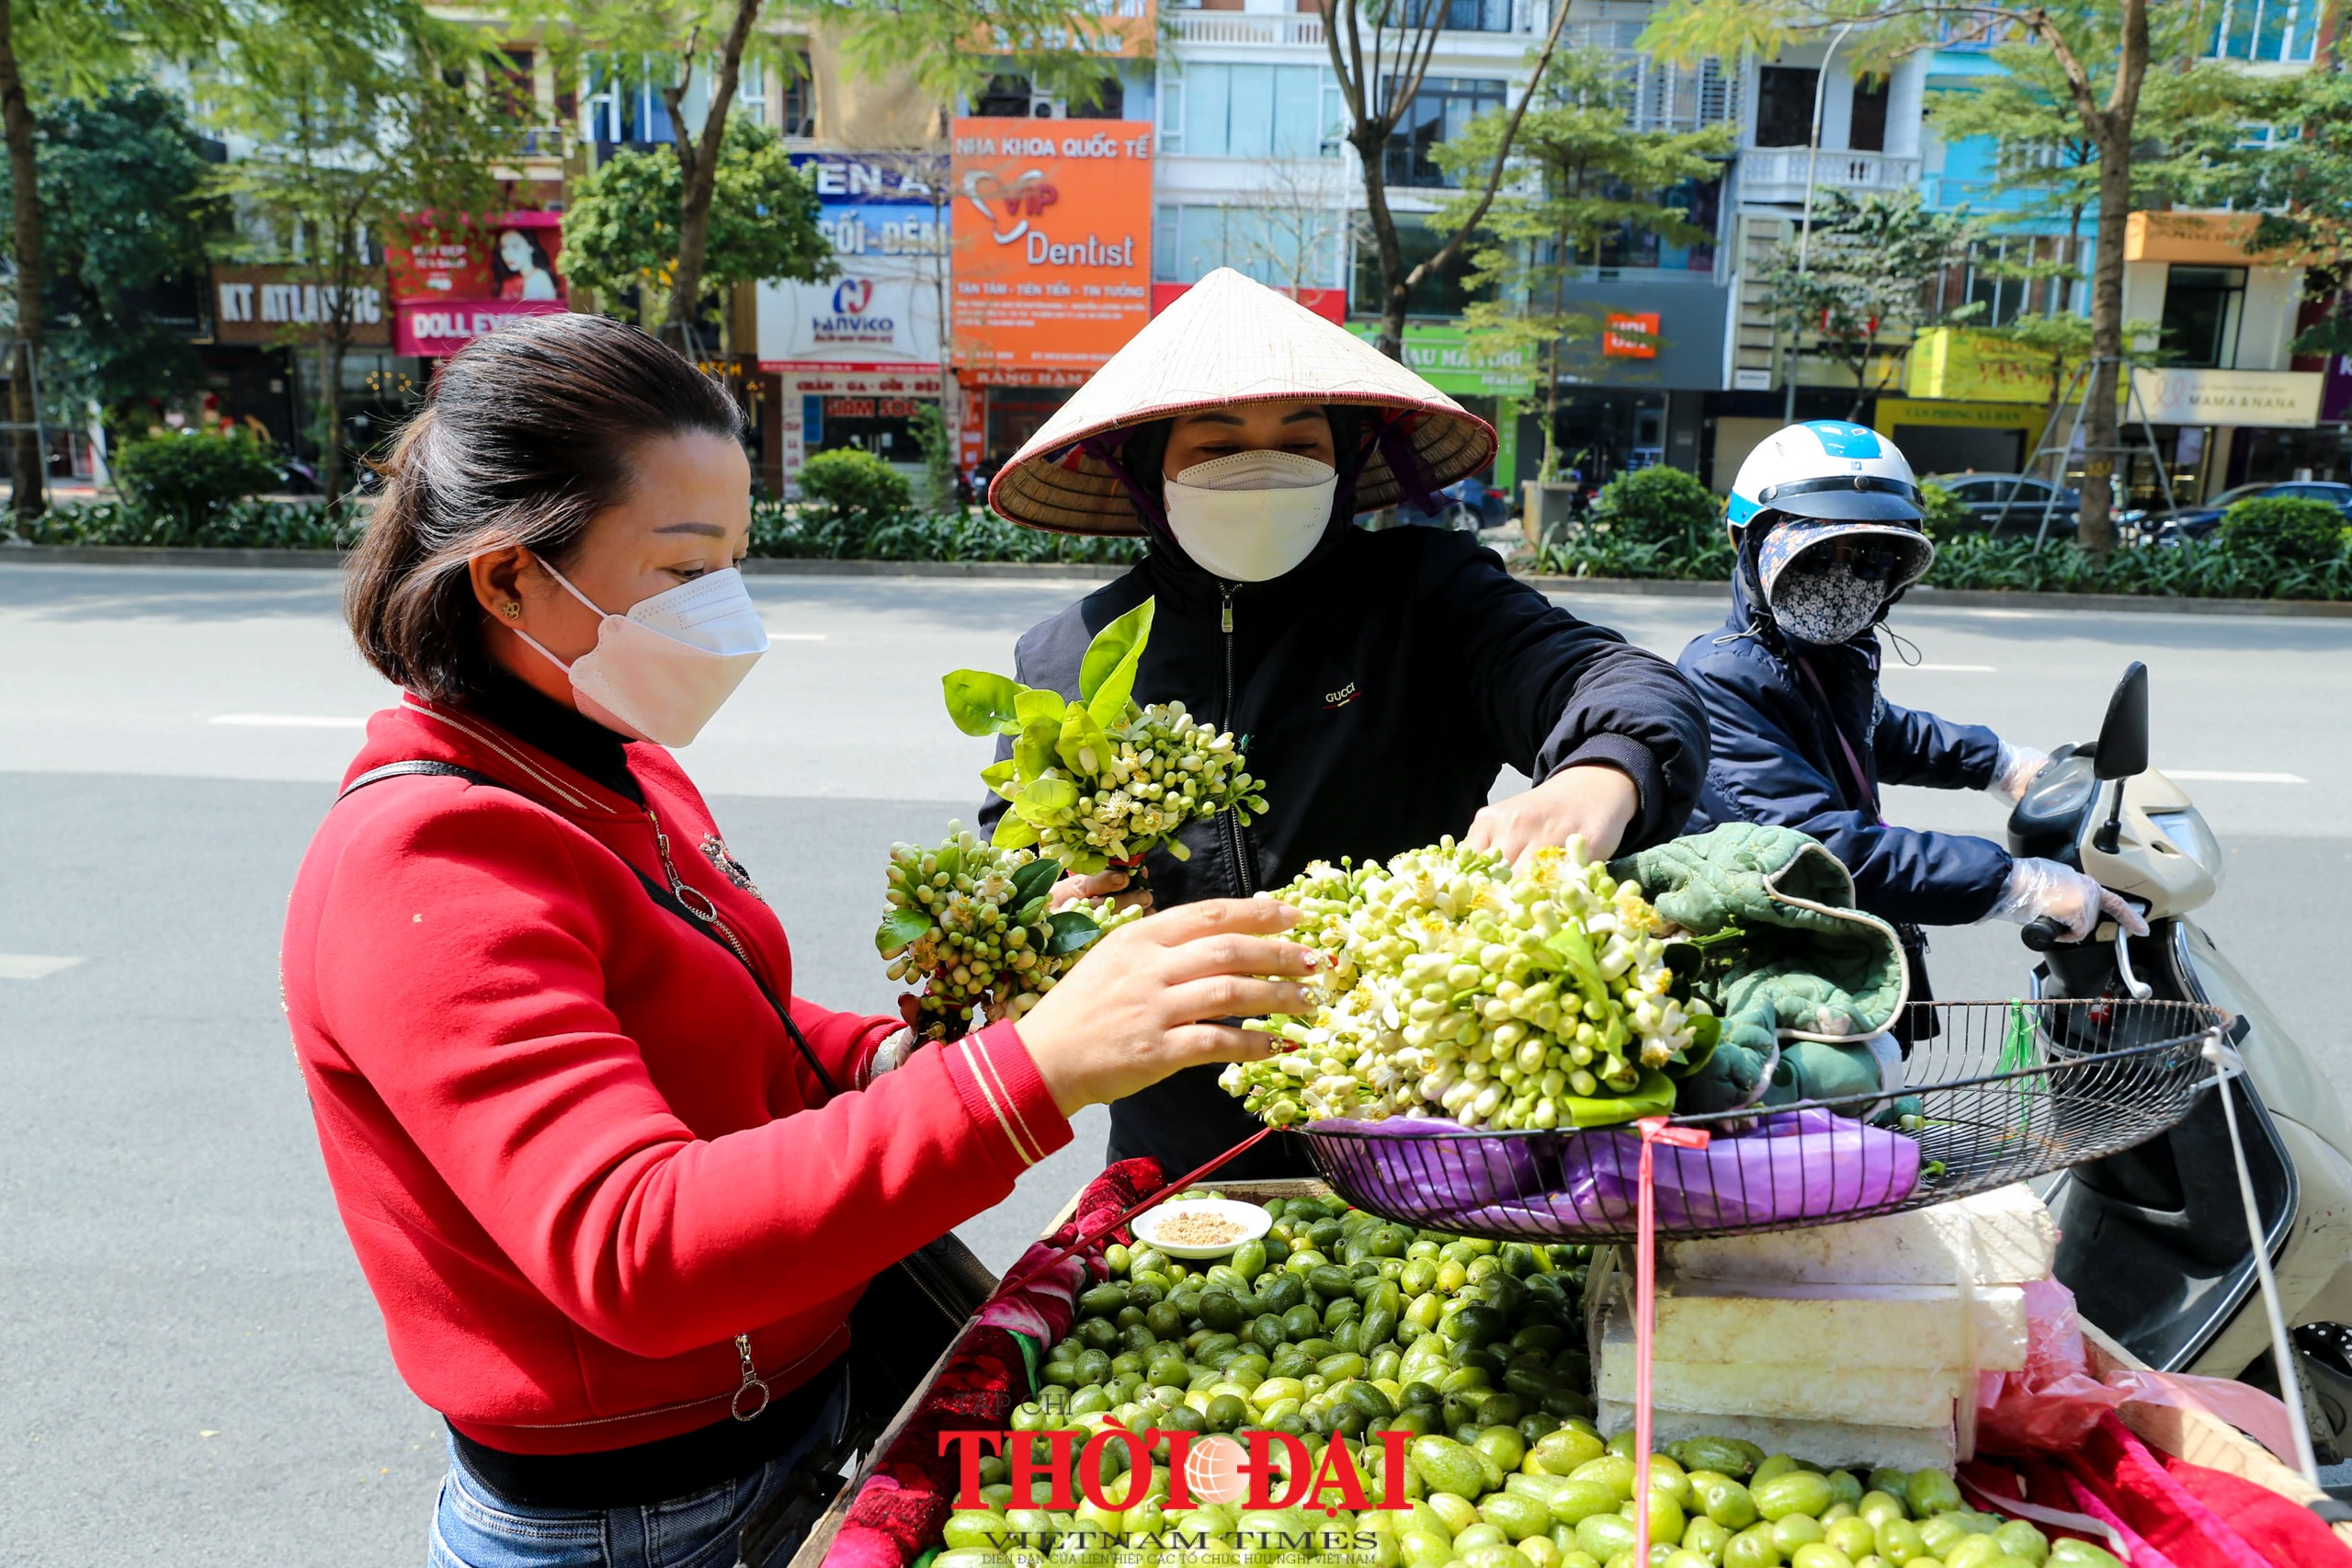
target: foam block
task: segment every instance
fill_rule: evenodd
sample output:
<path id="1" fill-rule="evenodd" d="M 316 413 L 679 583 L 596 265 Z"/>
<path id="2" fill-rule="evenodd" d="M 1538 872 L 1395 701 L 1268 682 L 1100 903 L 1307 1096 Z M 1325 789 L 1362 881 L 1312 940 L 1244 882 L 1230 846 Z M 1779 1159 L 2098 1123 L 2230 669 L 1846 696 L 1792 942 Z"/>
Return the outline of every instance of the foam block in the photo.
<path id="1" fill-rule="evenodd" d="M 1824 1284 L 1950 1285 L 1966 1271 L 1979 1284 L 2017 1284 L 2051 1278 L 2058 1232 L 2044 1204 L 2020 1183 L 1935 1207 L 1839 1224 L 1706 1240 L 1661 1241 L 1661 1266 L 1683 1278 Z"/>
<path id="2" fill-rule="evenodd" d="M 1752 1441 L 1769 1453 L 1787 1453 L 1827 1468 L 1847 1468 L 1861 1475 L 1873 1466 L 1951 1471 L 1957 1462 L 1957 1442 L 1950 1420 L 1938 1428 L 1916 1428 L 1674 1411 L 1653 1408 L 1653 1426 L 1654 1447 L 1703 1436 Z M 1634 1426 L 1630 1402 L 1606 1400 L 1599 1403 L 1596 1424 L 1605 1435 L 1613 1436 Z"/>
<path id="3" fill-rule="evenodd" d="M 1951 1370 L 1898 1372 L 1886 1369 L 1759 1363 L 1739 1366 L 1653 1360 L 1653 1403 L 1660 1409 L 1915 1428 L 1949 1426 L 1962 1376 Z M 1610 1350 L 1601 1365 L 1597 1381 L 1601 1399 L 1630 1402 L 1634 1392 L 1634 1365 L 1630 1345 Z"/>

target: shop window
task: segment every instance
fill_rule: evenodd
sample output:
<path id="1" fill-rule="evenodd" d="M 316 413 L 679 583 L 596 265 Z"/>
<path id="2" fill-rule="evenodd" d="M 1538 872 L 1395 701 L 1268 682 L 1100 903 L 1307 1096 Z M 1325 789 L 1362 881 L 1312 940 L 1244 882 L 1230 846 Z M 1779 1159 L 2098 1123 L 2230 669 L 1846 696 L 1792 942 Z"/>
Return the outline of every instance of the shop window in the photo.
<path id="1" fill-rule="evenodd" d="M 1403 20 L 1398 25 L 1409 32 L 1425 28 L 1432 18 L 1431 12 L 1442 13 L 1437 22 L 1442 30 L 1463 31 L 1510 32 L 1512 25 L 1512 0 L 1411 0 Z"/>
<path id="2" fill-rule="evenodd" d="M 1852 95 L 1847 147 L 1856 151 L 1880 152 L 1885 151 L 1891 77 L 1874 76 L 1856 82 Z"/>
<path id="3" fill-rule="evenodd" d="M 2242 312 L 2247 276 L 2245 267 L 2173 266 L 2169 270 L 2161 323 L 2161 344 L 2171 362 L 2188 367 L 2228 367 L 2234 356 L 2239 318 Z"/>
<path id="4" fill-rule="evenodd" d="M 781 78 L 778 85 L 778 128 L 787 137 L 812 137 L 815 133 L 813 74 L 807 52 L 801 50 L 779 74 Z"/>
<path id="5" fill-rule="evenodd" d="M 2320 0 L 2220 0 L 2207 10 L 2214 24 L 2207 53 L 2215 58 L 2277 63 L 2308 63 L 2313 61 L 2324 6 Z"/>
<path id="6" fill-rule="evenodd" d="M 986 86 L 973 101 L 971 111 L 976 118 L 1031 118 L 1034 96 L 1028 79 L 1020 74 L 1000 74 L 991 77 Z"/>
<path id="7" fill-rule="evenodd" d="M 1189 154 L 1290 160 L 1332 155 L 1337 144 L 1331 132 L 1329 72 L 1319 66 L 1197 62 L 1180 66 L 1164 61 L 1159 80 L 1161 151 Z"/>
<path id="8" fill-rule="evenodd" d="M 1436 163 L 1431 152 L 1437 145 L 1460 138 L 1472 119 L 1505 108 L 1507 83 L 1497 78 L 1426 77 L 1392 131 L 1385 150 L 1384 175 L 1389 185 L 1410 187 L 1450 187 L 1457 182 Z M 1382 93 L 1392 90 L 1385 81 Z"/>
<path id="9" fill-rule="evenodd" d="M 1810 146 L 1818 71 L 1811 68 L 1768 66 L 1759 69 L 1755 144 L 1759 148 Z"/>
<path id="10" fill-rule="evenodd" d="M 1408 314 L 1413 317 L 1450 318 L 1459 316 L 1473 300 L 1493 296 L 1492 289 L 1472 292 L 1461 281 L 1468 267 L 1463 248 L 1444 269 L 1426 275 L 1408 295 Z M 1349 306 L 1352 314 L 1380 315 L 1384 304 L 1377 249 L 1367 233 L 1356 244 Z M 1445 237 L 1412 218 L 1398 217 L 1398 236 L 1406 273 L 1437 254 Z"/>

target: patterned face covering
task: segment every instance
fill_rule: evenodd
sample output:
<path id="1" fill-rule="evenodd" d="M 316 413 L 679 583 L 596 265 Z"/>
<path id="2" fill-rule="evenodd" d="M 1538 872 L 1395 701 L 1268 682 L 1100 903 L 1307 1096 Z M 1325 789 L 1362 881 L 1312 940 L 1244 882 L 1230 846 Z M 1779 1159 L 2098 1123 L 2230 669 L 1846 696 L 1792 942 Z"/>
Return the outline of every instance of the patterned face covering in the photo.
<path id="1" fill-rule="evenodd" d="M 1858 635 L 1876 620 L 1888 592 L 1885 582 L 1858 574 L 1848 565 L 1804 561 L 1779 573 L 1768 596 L 1773 618 L 1786 634 L 1801 642 L 1820 646 L 1839 646 Z"/>

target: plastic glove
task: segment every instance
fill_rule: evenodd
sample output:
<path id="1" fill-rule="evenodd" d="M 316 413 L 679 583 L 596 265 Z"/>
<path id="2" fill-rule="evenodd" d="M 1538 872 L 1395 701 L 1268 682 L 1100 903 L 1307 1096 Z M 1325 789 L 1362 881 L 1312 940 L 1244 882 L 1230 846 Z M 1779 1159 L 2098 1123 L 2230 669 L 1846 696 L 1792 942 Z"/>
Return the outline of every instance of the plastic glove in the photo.
<path id="1" fill-rule="evenodd" d="M 2145 920 L 2119 895 L 2102 887 L 2095 879 L 2053 861 L 2038 858 L 2016 859 L 2002 896 L 1983 919 L 2005 919 L 2024 926 L 2045 915 L 2059 921 L 2070 943 L 2087 940 L 2104 915 L 2135 937 L 2148 934 Z"/>
<path id="2" fill-rule="evenodd" d="M 2013 804 L 2021 800 L 2034 778 L 2051 764 L 2049 754 L 2029 746 L 2014 746 L 2005 741 L 2001 741 L 1995 767 L 1984 791 L 2005 803 Z"/>

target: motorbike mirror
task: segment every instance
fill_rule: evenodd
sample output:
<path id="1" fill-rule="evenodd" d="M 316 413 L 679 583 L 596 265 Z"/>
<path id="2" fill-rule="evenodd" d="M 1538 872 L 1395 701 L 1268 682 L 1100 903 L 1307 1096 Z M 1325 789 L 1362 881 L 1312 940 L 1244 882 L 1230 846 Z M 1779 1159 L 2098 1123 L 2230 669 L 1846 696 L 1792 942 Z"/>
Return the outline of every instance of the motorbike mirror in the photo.
<path id="1" fill-rule="evenodd" d="M 2131 778 L 2146 771 L 2149 765 L 2150 728 L 2147 666 L 2137 660 L 2130 665 L 2112 695 L 2098 738 L 2095 760 L 2095 777 L 2103 781 Z"/>

